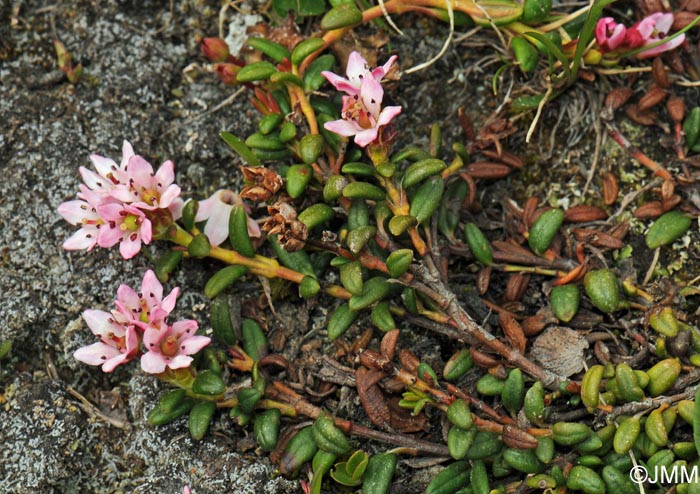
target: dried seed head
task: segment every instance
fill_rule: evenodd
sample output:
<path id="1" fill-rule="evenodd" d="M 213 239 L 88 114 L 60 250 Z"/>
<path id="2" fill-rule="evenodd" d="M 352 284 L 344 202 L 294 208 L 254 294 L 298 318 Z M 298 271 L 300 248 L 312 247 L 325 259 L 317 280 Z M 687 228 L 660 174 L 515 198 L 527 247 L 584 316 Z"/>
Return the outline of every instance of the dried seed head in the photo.
<path id="1" fill-rule="evenodd" d="M 308 229 L 305 224 L 297 220 L 296 210 L 288 203 L 284 202 L 279 202 L 267 207 L 270 217 L 263 225 L 262 229 L 270 235 L 277 234 L 277 239 L 280 245 L 288 252 L 295 252 L 303 248 L 308 237 Z"/>
<path id="2" fill-rule="evenodd" d="M 652 108 L 664 100 L 668 94 L 666 90 L 665 90 L 660 87 L 651 87 L 646 93 L 638 102 L 638 108 L 641 113 Z"/>
<path id="3" fill-rule="evenodd" d="M 700 13 L 700 0 L 689 0 L 682 2 L 680 6 L 680 12 L 685 11 L 697 13 Z"/>
<path id="4" fill-rule="evenodd" d="M 263 167 L 241 167 L 245 180 L 252 184 L 243 188 L 239 197 L 257 202 L 266 201 L 281 189 L 283 184 L 280 176 L 275 172 Z"/>
<path id="5" fill-rule="evenodd" d="M 675 189 L 675 185 L 672 180 L 668 179 L 663 182 L 661 188 L 661 196 L 663 201 L 667 201 L 673 196 Z"/>
<path id="6" fill-rule="evenodd" d="M 668 111 L 670 116 L 675 123 L 680 123 L 683 121 L 685 114 L 685 104 L 682 98 L 675 96 L 671 96 L 668 100 L 666 104 L 667 111 Z"/>
<path id="7" fill-rule="evenodd" d="M 615 175 L 610 172 L 605 172 L 603 175 L 603 191 L 604 203 L 609 206 L 615 203 L 617 199 L 619 192 L 619 188 L 618 181 Z"/>
<path id="8" fill-rule="evenodd" d="M 626 115 L 634 122 L 640 125 L 649 126 L 655 125 L 658 119 L 657 113 L 649 110 L 645 111 L 641 111 L 637 105 L 628 105 L 625 109 Z"/>
<path id="9" fill-rule="evenodd" d="M 673 22 L 671 30 L 676 31 L 684 28 L 695 20 L 697 16 L 697 14 L 693 12 L 681 11 L 675 13 Z"/>
<path id="10" fill-rule="evenodd" d="M 475 162 L 468 165 L 466 171 L 470 176 L 476 179 L 497 179 L 506 177 L 511 172 L 511 168 L 507 165 L 500 163 L 481 161 Z"/>
<path id="11" fill-rule="evenodd" d="M 667 89 L 671 86 L 668 78 L 668 74 L 661 57 L 655 57 L 652 63 L 652 75 L 655 82 L 657 86 L 663 89 Z"/>
<path id="12" fill-rule="evenodd" d="M 659 216 L 663 213 L 663 209 L 661 201 L 651 201 L 642 205 L 635 210 L 633 214 L 636 218 L 641 219 L 651 219 L 655 218 Z"/>
<path id="13" fill-rule="evenodd" d="M 565 221 L 576 223 L 588 222 L 606 219 L 608 215 L 604 210 L 596 206 L 586 205 L 580 205 L 567 209 L 565 212 Z"/>
<path id="14" fill-rule="evenodd" d="M 522 449 L 533 449 L 537 447 L 538 443 L 537 439 L 527 432 L 512 425 L 505 425 L 503 429 L 502 439 L 504 444 L 509 448 Z"/>
<path id="15" fill-rule="evenodd" d="M 613 89 L 607 96 L 605 102 L 605 106 L 613 110 L 617 110 L 626 103 L 631 96 L 633 92 L 631 88 L 627 87 Z"/>
<path id="16" fill-rule="evenodd" d="M 520 273 L 515 273 L 510 276 L 505 289 L 504 298 L 505 301 L 518 301 L 524 294 L 527 289 L 530 280 L 530 276 L 528 274 Z"/>

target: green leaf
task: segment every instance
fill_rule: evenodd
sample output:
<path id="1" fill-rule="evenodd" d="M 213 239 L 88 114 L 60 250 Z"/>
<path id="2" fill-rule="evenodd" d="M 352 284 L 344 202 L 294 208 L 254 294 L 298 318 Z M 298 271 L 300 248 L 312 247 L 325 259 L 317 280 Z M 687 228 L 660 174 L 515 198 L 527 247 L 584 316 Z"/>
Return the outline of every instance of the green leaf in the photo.
<path id="1" fill-rule="evenodd" d="M 251 82 L 268 79 L 271 75 L 277 72 L 277 68 L 272 63 L 265 61 L 260 61 L 247 65 L 240 70 L 237 75 L 237 82 Z"/>
<path id="2" fill-rule="evenodd" d="M 700 455 L 700 386 L 696 393 L 695 398 L 693 420 L 693 438 L 696 449 Z"/>
<path id="3" fill-rule="evenodd" d="M 273 0 L 273 8 L 276 14 L 283 18 L 287 16 L 288 12 L 291 11 L 300 16 L 310 16 L 323 14 L 326 9 L 326 4 L 325 0 Z"/>
<path id="4" fill-rule="evenodd" d="M 229 132 L 222 131 L 220 135 L 223 140 L 251 166 L 262 166 L 261 162 L 248 146 L 238 138 Z"/>
<path id="5" fill-rule="evenodd" d="M 345 3 L 331 9 L 325 14 L 321 21 L 321 28 L 327 31 L 352 26 L 362 22 L 362 13 L 353 2 L 353 4 Z"/>
<path id="6" fill-rule="evenodd" d="M 552 40 L 544 34 L 535 32 L 527 32 L 525 35 L 533 38 L 540 42 L 544 47 L 548 54 L 554 57 L 561 62 L 566 77 L 569 82 L 573 82 L 571 70 L 569 66 L 570 62 L 560 48 L 556 46 Z"/>
<path id="7" fill-rule="evenodd" d="M 330 71 L 333 67 L 335 63 L 335 59 L 333 55 L 327 54 L 318 57 L 309 65 L 304 74 L 303 78 L 304 84 L 304 88 L 306 92 L 312 92 L 318 90 L 326 80 L 324 76 L 320 73 L 324 71 Z"/>
<path id="8" fill-rule="evenodd" d="M 277 62 L 281 62 L 285 59 L 289 59 L 291 57 L 289 50 L 280 44 L 260 37 L 252 37 L 247 39 L 247 44 L 255 49 L 257 49 Z"/>

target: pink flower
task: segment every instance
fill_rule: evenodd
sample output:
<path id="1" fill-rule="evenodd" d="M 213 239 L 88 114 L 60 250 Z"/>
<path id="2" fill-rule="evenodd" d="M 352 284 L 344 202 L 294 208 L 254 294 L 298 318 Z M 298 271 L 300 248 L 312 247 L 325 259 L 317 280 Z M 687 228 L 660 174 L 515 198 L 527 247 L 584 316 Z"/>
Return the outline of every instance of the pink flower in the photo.
<path id="1" fill-rule="evenodd" d="M 328 122 L 323 126 L 328 130 L 346 137 L 355 136 L 354 140 L 357 145 L 364 147 L 377 139 L 379 128 L 388 124 L 401 112 L 401 106 L 390 106 L 382 109 L 381 105 L 384 92 L 380 82 L 385 73 L 389 70 L 396 57 L 391 58 L 385 65 L 370 72 L 364 59 L 358 52 L 353 52 L 350 56 L 347 69 L 348 80 L 327 71 L 321 72 L 337 89 L 345 92 L 340 120 Z"/>
<path id="2" fill-rule="evenodd" d="M 180 188 L 174 184 L 174 166 L 172 161 L 166 161 L 155 174 L 151 165 L 140 156 L 134 154 L 131 144 L 124 140 L 122 151 L 122 162 L 118 165 L 111 159 L 95 154 L 89 156 L 96 171 L 83 167 L 78 168 L 84 183 L 80 185 L 77 200 L 64 202 L 58 208 L 59 214 L 70 223 L 81 227 L 79 231 L 73 234 L 63 245 L 66 250 L 91 249 L 95 246 L 111 247 L 121 240 L 120 251 L 126 260 L 136 255 L 140 249 L 141 242 L 149 244 L 154 235 L 158 238 L 164 234 L 173 221 L 181 217 L 183 202 L 180 196 Z M 121 234 L 116 228 L 121 228 Z"/>
<path id="3" fill-rule="evenodd" d="M 57 210 L 62 217 L 71 224 L 80 226 L 82 227 L 63 243 L 63 248 L 67 250 L 77 250 L 86 249 L 89 251 L 93 249 L 97 242 L 100 226 L 103 222 L 98 213 L 95 207 L 88 202 L 83 200 L 72 200 L 60 204 Z"/>
<path id="4" fill-rule="evenodd" d="M 177 286 L 163 299 L 163 287 L 152 270 L 148 270 L 142 280 L 141 289 L 138 293 L 128 285 L 122 284 L 118 289 L 115 303 L 119 312 L 127 321 L 145 331 L 148 326 L 159 328 L 165 323 L 165 319 L 173 310 L 180 291 Z"/>
<path id="5" fill-rule="evenodd" d="M 182 201 L 179 197 L 181 191 L 180 187 L 174 184 L 174 163 L 170 160 L 163 163 L 154 175 L 153 166 L 140 156 L 136 155 L 130 158 L 126 167 L 126 182 L 117 185 L 111 193 L 113 197 L 125 203 L 131 203 L 136 207 L 146 210 L 169 209 L 173 215 L 174 219 L 181 217 Z"/>
<path id="6" fill-rule="evenodd" d="M 120 243 L 120 253 L 124 259 L 130 259 L 139 253 L 142 243 L 149 244 L 152 239 L 152 229 L 151 222 L 141 210 L 126 204 L 109 203 L 97 206 L 97 212 L 106 223 L 100 228 L 97 240 L 98 246 L 108 248 Z"/>
<path id="7" fill-rule="evenodd" d="M 229 237 L 229 218 L 234 205 L 244 204 L 239 196 L 233 191 L 224 189 L 220 189 L 215 192 L 207 199 L 199 202 L 198 210 L 195 219 L 198 222 L 207 220 L 203 233 L 207 236 L 211 245 L 218 246 Z M 247 221 L 248 232 L 251 237 L 259 238 L 261 234 L 259 225 L 248 216 Z"/>
<path id="8" fill-rule="evenodd" d="M 605 17 L 604 18 L 600 18 L 596 26 L 595 34 L 597 43 L 601 52 L 605 53 L 616 50 L 625 40 L 625 35 L 627 31 L 626 27 L 620 23 L 616 23 L 612 17 Z"/>
<path id="9" fill-rule="evenodd" d="M 189 356 L 196 353 L 209 344 L 211 339 L 207 337 L 194 335 L 198 325 L 195 320 L 183 320 L 161 329 L 147 328 L 144 334 L 144 343 L 148 351 L 141 358 L 141 366 L 146 373 L 159 374 L 164 372 L 166 368 L 175 369 L 188 367 L 193 359 Z"/>
<path id="10" fill-rule="evenodd" d="M 96 172 L 90 170 L 84 167 L 79 167 L 79 171 L 84 182 L 87 187 L 102 197 L 108 197 L 116 185 L 122 184 L 126 184 L 127 179 L 126 168 L 129 161 L 134 155 L 133 149 L 130 143 L 125 140 L 122 147 L 122 160 L 119 166 L 111 159 L 95 154 L 90 155 L 90 159 L 95 167 Z"/>
<path id="11" fill-rule="evenodd" d="M 358 51 L 354 51 L 349 55 L 346 71 L 347 79 L 337 75 L 329 71 L 323 71 L 322 74 L 337 90 L 345 92 L 349 95 L 359 95 L 362 83 L 369 75 L 377 82 L 381 82 L 381 80 L 389 71 L 397 56 L 392 56 L 382 67 L 378 67 L 370 71 L 367 62 Z"/>
<path id="12" fill-rule="evenodd" d="M 83 314 L 84 319 L 93 333 L 100 338 L 99 342 L 81 348 L 74 352 L 74 357 L 78 360 L 89 365 L 102 365 L 103 372 L 112 372 L 116 367 L 129 361 L 135 357 L 138 351 L 139 341 L 139 336 L 134 326 L 125 326 L 116 321 L 113 314 L 99 310 L 86 310 Z"/>
<path id="13" fill-rule="evenodd" d="M 663 13 L 657 12 L 646 17 L 626 31 L 625 44 L 631 49 L 649 45 L 663 40 L 668 34 L 673 22 L 675 16 L 671 13 Z M 681 34 L 667 42 L 653 48 L 640 52 L 636 57 L 641 59 L 653 57 L 659 54 L 673 49 L 681 45 L 685 40 L 685 34 Z"/>

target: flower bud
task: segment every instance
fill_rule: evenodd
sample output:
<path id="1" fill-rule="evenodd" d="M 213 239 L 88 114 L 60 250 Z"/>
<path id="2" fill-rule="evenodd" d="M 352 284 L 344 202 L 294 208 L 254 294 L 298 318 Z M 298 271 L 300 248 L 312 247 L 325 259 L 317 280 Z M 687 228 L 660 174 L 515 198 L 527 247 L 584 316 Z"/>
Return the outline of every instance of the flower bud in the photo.
<path id="1" fill-rule="evenodd" d="M 237 79 L 237 75 L 241 67 L 235 64 L 229 63 L 219 63 L 215 65 L 215 70 L 217 74 L 223 83 L 227 85 L 235 85 L 238 83 Z"/>
<path id="2" fill-rule="evenodd" d="M 216 63 L 225 62 L 228 58 L 230 54 L 228 45 L 222 38 L 212 37 L 204 38 L 201 43 L 201 49 L 204 56 L 211 62 Z"/>

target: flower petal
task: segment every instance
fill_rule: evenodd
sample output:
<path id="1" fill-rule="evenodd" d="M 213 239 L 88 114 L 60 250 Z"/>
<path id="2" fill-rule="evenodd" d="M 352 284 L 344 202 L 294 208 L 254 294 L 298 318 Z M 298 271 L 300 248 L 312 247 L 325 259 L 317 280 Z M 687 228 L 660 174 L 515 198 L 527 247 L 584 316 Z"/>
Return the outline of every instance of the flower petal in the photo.
<path id="1" fill-rule="evenodd" d="M 377 126 L 372 128 L 363 130 L 355 135 L 354 140 L 355 144 L 361 147 L 364 147 L 377 139 L 378 130 Z"/>
<path id="2" fill-rule="evenodd" d="M 342 119 L 324 123 L 324 128 L 339 135 L 348 137 L 356 134 L 362 131 L 362 128 L 356 123 L 352 121 L 347 121 Z"/>
<path id="3" fill-rule="evenodd" d="M 167 366 L 172 369 L 176 369 L 189 367 L 194 359 L 188 356 L 182 355 L 177 355 L 168 362 Z"/>
<path id="4" fill-rule="evenodd" d="M 79 361 L 89 365 L 103 365 L 108 359 L 122 355 L 119 350 L 102 342 L 98 342 L 93 344 L 80 348 L 73 353 L 74 358 Z"/>
<path id="5" fill-rule="evenodd" d="M 148 373 L 155 374 L 159 374 L 165 371 L 166 367 L 166 362 L 164 356 L 159 353 L 152 351 L 150 351 L 142 355 L 140 362 L 143 370 Z"/>
<path id="6" fill-rule="evenodd" d="M 355 85 L 346 79 L 332 72 L 328 71 L 322 71 L 321 74 L 339 91 L 344 92 L 351 95 L 359 94 L 359 84 Z"/>
<path id="7" fill-rule="evenodd" d="M 123 238 L 120 244 L 119 250 L 121 255 L 125 259 L 130 259 L 136 256 L 140 252 L 141 248 L 141 238 L 138 234 L 135 239 L 131 239 L 131 234 Z"/>
<path id="8" fill-rule="evenodd" d="M 194 335 L 194 334 L 198 328 L 198 322 L 195 320 L 181 320 L 174 323 L 171 328 L 171 334 L 173 334 L 179 338 L 183 337 L 187 338 L 192 337 L 186 335 Z"/>
<path id="9" fill-rule="evenodd" d="M 379 127 L 386 125 L 392 121 L 396 116 L 400 114 L 402 110 L 402 106 L 388 106 L 383 109 L 380 114 L 377 122 L 376 126 Z"/>
<path id="10" fill-rule="evenodd" d="M 376 118 L 377 118 L 381 110 L 381 105 L 384 92 L 381 84 L 372 78 L 369 78 L 364 81 L 361 87 L 361 95 L 362 101 L 366 109 Z"/>
<path id="11" fill-rule="evenodd" d="M 192 336 L 185 339 L 180 342 L 180 346 L 178 350 L 181 354 L 190 355 L 195 354 L 205 347 L 211 342 L 211 338 L 203 336 Z"/>
<path id="12" fill-rule="evenodd" d="M 349 55 L 346 70 L 346 74 L 348 79 L 355 87 L 359 87 L 364 82 L 362 81 L 370 75 L 369 67 L 366 61 L 358 51 L 354 51 Z"/>
<path id="13" fill-rule="evenodd" d="M 228 226 L 230 214 L 234 206 L 220 202 L 213 208 L 205 226 L 204 231 L 212 246 L 218 246 L 229 237 L 229 230 Z"/>
<path id="14" fill-rule="evenodd" d="M 155 177 L 160 187 L 164 188 L 170 186 L 174 181 L 175 176 L 174 171 L 174 162 L 171 160 L 167 160 L 161 165 L 155 175 Z"/>
<path id="15" fill-rule="evenodd" d="M 656 56 L 664 52 L 674 49 L 682 44 L 685 40 L 685 32 L 677 37 L 670 40 L 669 41 L 651 49 L 640 52 L 637 56 L 638 59 L 644 59 Z M 658 41 L 657 39 L 652 41 Z"/>
<path id="16" fill-rule="evenodd" d="M 87 309 L 81 315 L 94 335 L 102 337 L 108 337 L 111 335 L 118 337 L 122 337 L 125 333 L 125 329 L 121 326 L 115 323 L 112 314 L 105 311 L 93 309 Z"/>
<path id="17" fill-rule="evenodd" d="M 86 225 L 65 240 L 62 246 L 65 250 L 92 250 L 97 243 L 97 241 L 99 230 L 96 226 L 90 225 Z"/>
<path id="18" fill-rule="evenodd" d="M 92 207 L 85 201 L 81 200 L 72 200 L 61 203 L 56 210 L 66 221 L 73 225 L 77 225 L 82 223 L 83 219 L 87 218 L 92 219 L 97 219 L 98 215 L 94 212 Z"/>
<path id="19" fill-rule="evenodd" d="M 149 269 L 144 275 L 141 286 L 141 291 L 142 297 L 144 297 L 149 307 L 152 307 L 160 303 L 163 293 L 163 287 L 154 272 L 155 271 Z"/>

